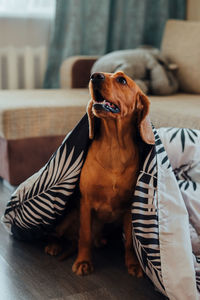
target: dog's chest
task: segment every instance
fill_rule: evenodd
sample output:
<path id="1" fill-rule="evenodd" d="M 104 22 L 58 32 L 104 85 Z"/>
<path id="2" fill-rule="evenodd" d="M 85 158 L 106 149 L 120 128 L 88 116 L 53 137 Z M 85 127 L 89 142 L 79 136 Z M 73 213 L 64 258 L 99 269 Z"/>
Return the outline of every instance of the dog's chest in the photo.
<path id="1" fill-rule="evenodd" d="M 107 168 L 94 159 L 90 160 L 90 157 L 88 157 L 84 165 L 81 173 L 80 182 L 80 190 L 83 198 L 85 198 L 85 201 L 89 201 L 91 207 L 97 214 L 98 218 L 102 219 L 106 222 L 112 222 L 120 218 L 124 212 L 130 205 L 130 201 L 134 188 L 138 170 L 137 160 L 131 159 L 129 163 L 126 167 L 124 165 L 119 168 Z"/>

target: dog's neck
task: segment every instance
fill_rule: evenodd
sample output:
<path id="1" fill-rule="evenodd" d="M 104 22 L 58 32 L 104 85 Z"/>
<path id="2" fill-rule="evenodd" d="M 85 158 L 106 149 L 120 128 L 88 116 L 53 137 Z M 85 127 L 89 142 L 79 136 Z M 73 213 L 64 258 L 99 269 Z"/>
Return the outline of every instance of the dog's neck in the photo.
<path id="1" fill-rule="evenodd" d="M 130 140 L 134 139 L 135 135 L 135 131 L 131 119 L 125 120 L 127 119 L 121 120 L 123 119 L 101 119 L 100 132 L 99 140 L 100 138 L 102 143 L 119 145 L 120 148 L 125 148 L 130 144 Z"/>
<path id="2" fill-rule="evenodd" d="M 96 153 L 96 157 L 100 164 L 104 165 L 110 169 L 122 169 L 128 165 L 134 158 L 138 153 L 138 149 L 136 141 L 136 128 L 134 128 L 133 123 L 134 123 L 131 117 L 128 119 L 101 119 L 100 132 L 97 138 L 93 142 L 93 149 L 95 148 Z"/>

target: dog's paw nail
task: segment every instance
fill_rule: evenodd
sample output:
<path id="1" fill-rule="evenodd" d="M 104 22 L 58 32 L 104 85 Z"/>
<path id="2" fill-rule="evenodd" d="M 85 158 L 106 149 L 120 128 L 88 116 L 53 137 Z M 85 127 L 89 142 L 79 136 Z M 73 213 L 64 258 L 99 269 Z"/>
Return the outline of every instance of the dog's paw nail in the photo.
<path id="1" fill-rule="evenodd" d="M 139 269 L 136 276 L 138 277 L 136 278 L 142 278 L 143 276 L 143 272 L 141 268 L 140 271 Z"/>
<path id="2" fill-rule="evenodd" d="M 74 263 L 72 267 L 72 271 L 77 275 L 82 275 L 80 276 L 87 275 L 93 272 L 93 266 L 91 262 L 87 261 L 78 261 Z"/>
<path id="3" fill-rule="evenodd" d="M 142 268 L 138 265 L 132 264 L 128 266 L 128 273 L 133 276 L 137 276 L 135 277 L 139 278 L 143 277 L 143 273 Z"/>
<path id="4" fill-rule="evenodd" d="M 107 245 L 107 239 L 103 238 L 101 239 L 96 239 L 94 240 L 94 244 L 96 248 L 100 248 L 106 245 Z"/>
<path id="5" fill-rule="evenodd" d="M 62 250 L 62 247 L 59 245 L 53 244 L 55 245 L 47 245 L 45 248 L 45 253 L 51 255 L 51 256 L 55 256 L 59 254 Z"/>

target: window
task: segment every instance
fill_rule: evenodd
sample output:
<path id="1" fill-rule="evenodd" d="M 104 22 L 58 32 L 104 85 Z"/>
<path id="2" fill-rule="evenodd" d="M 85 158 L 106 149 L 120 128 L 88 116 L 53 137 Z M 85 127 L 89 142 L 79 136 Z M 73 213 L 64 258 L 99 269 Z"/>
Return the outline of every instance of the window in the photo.
<path id="1" fill-rule="evenodd" d="M 27 16 L 25 17 L 30 16 L 53 17 L 55 12 L 55 4 L 56 0 L 4 0 L 0 0 L 0 16 Z"/>

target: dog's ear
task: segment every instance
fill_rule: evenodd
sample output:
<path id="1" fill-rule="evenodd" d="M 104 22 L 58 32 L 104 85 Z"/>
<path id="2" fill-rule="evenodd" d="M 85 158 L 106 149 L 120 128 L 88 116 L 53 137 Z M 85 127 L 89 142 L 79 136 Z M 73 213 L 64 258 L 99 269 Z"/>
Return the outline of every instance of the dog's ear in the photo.
<path id="1" fill-rule="evenodd" d="M 94 101 L 90 100 L 87 106 L 87 112 L 89 124 L 89 138 L 92 139 L 94 138 L 94 119 L 95 117 L 92 111 L 93 102 Z"/>
<path id="2" fill-rule="evenodd" d="M 136 96 L 136 108 L 138 119 L 138 124 L 140 135 L 143 141 L 147 143 L 148 144 L 155 144 L 155 138 L 153 133 L 149 115 L 150 102 L 147 96 L 145 95 L 140 91 L 139 91 Z"/>

